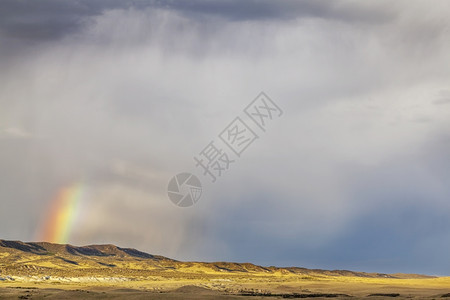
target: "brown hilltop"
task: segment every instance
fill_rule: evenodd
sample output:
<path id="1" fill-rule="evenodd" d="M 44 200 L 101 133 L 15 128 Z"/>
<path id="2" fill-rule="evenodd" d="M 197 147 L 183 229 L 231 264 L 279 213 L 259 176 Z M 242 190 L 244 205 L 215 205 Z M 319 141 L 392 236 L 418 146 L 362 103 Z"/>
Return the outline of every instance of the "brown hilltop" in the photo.
<path id="1" fill-rule="evenodd" d="M 4 248 L 8 248 L 12 251 L 17 250 L 28 253 L 40 255 L 47 255 L 52 254 L 67 255 L 90 256 L 96 256 L 100 257 L 104 256 L 127 257 L 127 256 L 151 259 L 165 259 L 164 257 L 156 256 L 130 248 L 121 248 L 111 244 L 99 245 L 92 245 L 79 247 L 66 244 L 57 244 L 45 242 L 29 242 L 27 243 L 19 241 L 12 241 L 0 240 L 0 247 Z"/>

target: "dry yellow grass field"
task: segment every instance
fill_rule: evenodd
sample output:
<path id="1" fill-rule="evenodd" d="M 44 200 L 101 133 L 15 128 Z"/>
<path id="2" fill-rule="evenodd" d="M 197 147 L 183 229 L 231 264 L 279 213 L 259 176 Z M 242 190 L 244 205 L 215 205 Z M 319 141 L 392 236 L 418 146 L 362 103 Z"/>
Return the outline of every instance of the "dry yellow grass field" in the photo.
<path id="1" fill-rule="evenodd" d="M 119 299 L 123 298 L 132 299 L 240 299 L 248 297 L 252 299 L 311 298 L 356 298 L 402 298 L 431 299 L 450 297 L 450 277 L 437 277 L 409 274 L 387 274 L 340 271 L 313 270 L 301 268 L 288 268 L 262 267 L 247 263 L 233 263 L 219 262 L 213 263 L 191 262 L 182 262 L 159 256 L 152 255 L 132 249 L 121 248 L 111 245 L 102 245 L 81 247 L 44 243 L 28 243 L 5 241 L 0 241 L 0 299 Z"/>

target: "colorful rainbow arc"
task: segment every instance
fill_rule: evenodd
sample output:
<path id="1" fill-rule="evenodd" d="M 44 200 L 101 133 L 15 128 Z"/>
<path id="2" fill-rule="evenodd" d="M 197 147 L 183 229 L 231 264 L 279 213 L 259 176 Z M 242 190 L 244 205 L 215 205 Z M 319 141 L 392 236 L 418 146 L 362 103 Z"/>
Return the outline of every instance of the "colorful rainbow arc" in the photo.
<path id="1" fill-rule="evenodd" d="M 85 190 L 83 184 L 78 183 L 62 189 L 53 200 L 43 225 L 36 236 L 38 241 L 45 241 L 47 242 L 64 244 L 68 243 L 70 235 L 79 211 L 81 201 Z"/>

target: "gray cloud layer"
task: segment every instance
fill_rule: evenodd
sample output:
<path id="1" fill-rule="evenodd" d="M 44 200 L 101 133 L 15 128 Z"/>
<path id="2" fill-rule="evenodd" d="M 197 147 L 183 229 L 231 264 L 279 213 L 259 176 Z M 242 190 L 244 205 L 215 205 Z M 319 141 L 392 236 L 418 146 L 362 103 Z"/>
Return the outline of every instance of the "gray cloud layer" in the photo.
<path id="1" fill-rule="evenodd" d="M 450 246 L 449 197 L 450 104 L 449 83 L 450 76 L 449 3 L 435 0 L 433 5 L 417 1 L 324 2 L 320 1 L 131 1 L 1 1 L 0 32 L 0 234 L 3 238 L 33 240 L 58 189 L 82 181 L 88 192 L 71 238 L 72 244 L 115 243 L 181 259 L 250 261 L 255 263 L 390 272 L 421 272 L 445 274 L 449 268 L 446 250 Z M 204 178 L 205 191 L 200 203 L 185 211 L 172 205 L 164 192 L 169 178 L 180 171 L 196 171 L 192 158 L 263 89 L 285 110 L 285 115 L 274 124 L 214 186 Z"/>
<path id="2" fill-rule="evenodd" d="M 240 1 L 236 0 L 218 1 L 201 0 L 185 1 L 162 1 L 154 0 L 116 1 L 93 0 L 63 1 L 52 0 L 30 1 L 22 1 L 6 0 L 2 2 L 1 27 L 4 34 L 16 38 L 45 39 L 56 38 L 73 31 L 82 22 L 84 17 L 99 15 L 106 10 L 115 9 L 128 9 L 132 8 L 143 9 L 148 8 L 167 9 L 200 18 L 210 15 L 221 17 L 227 20 L 281 20 L 294 19 L 303 17 L 341 20 L 345 22 L 352 21 L 359 21 L 363 23 L 387 21 L 393 17 L 394 13 L 390 12 L 379 5 L 373 5 L 369 6 L 356 3 L 317 1 L 291 1 L 287 0 L 277 1 Z"/>

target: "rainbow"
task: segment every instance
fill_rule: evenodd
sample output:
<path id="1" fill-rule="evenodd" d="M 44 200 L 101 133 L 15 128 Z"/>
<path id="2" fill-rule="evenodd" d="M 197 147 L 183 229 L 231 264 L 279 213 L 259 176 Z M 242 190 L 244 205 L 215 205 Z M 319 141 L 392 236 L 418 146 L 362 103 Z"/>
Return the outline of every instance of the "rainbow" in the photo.
<path id="1" fill-rule="evenodd" d="M 85 189 L 83 183 L 76 183 L 60 190 L 52 201 L 45 219 L 36 236 L 36 240 L 54 243 L 65 244 L 69 243 L 69 238 L 80 210 L 80 204 L 85 193 L 84 194 Z"/>

